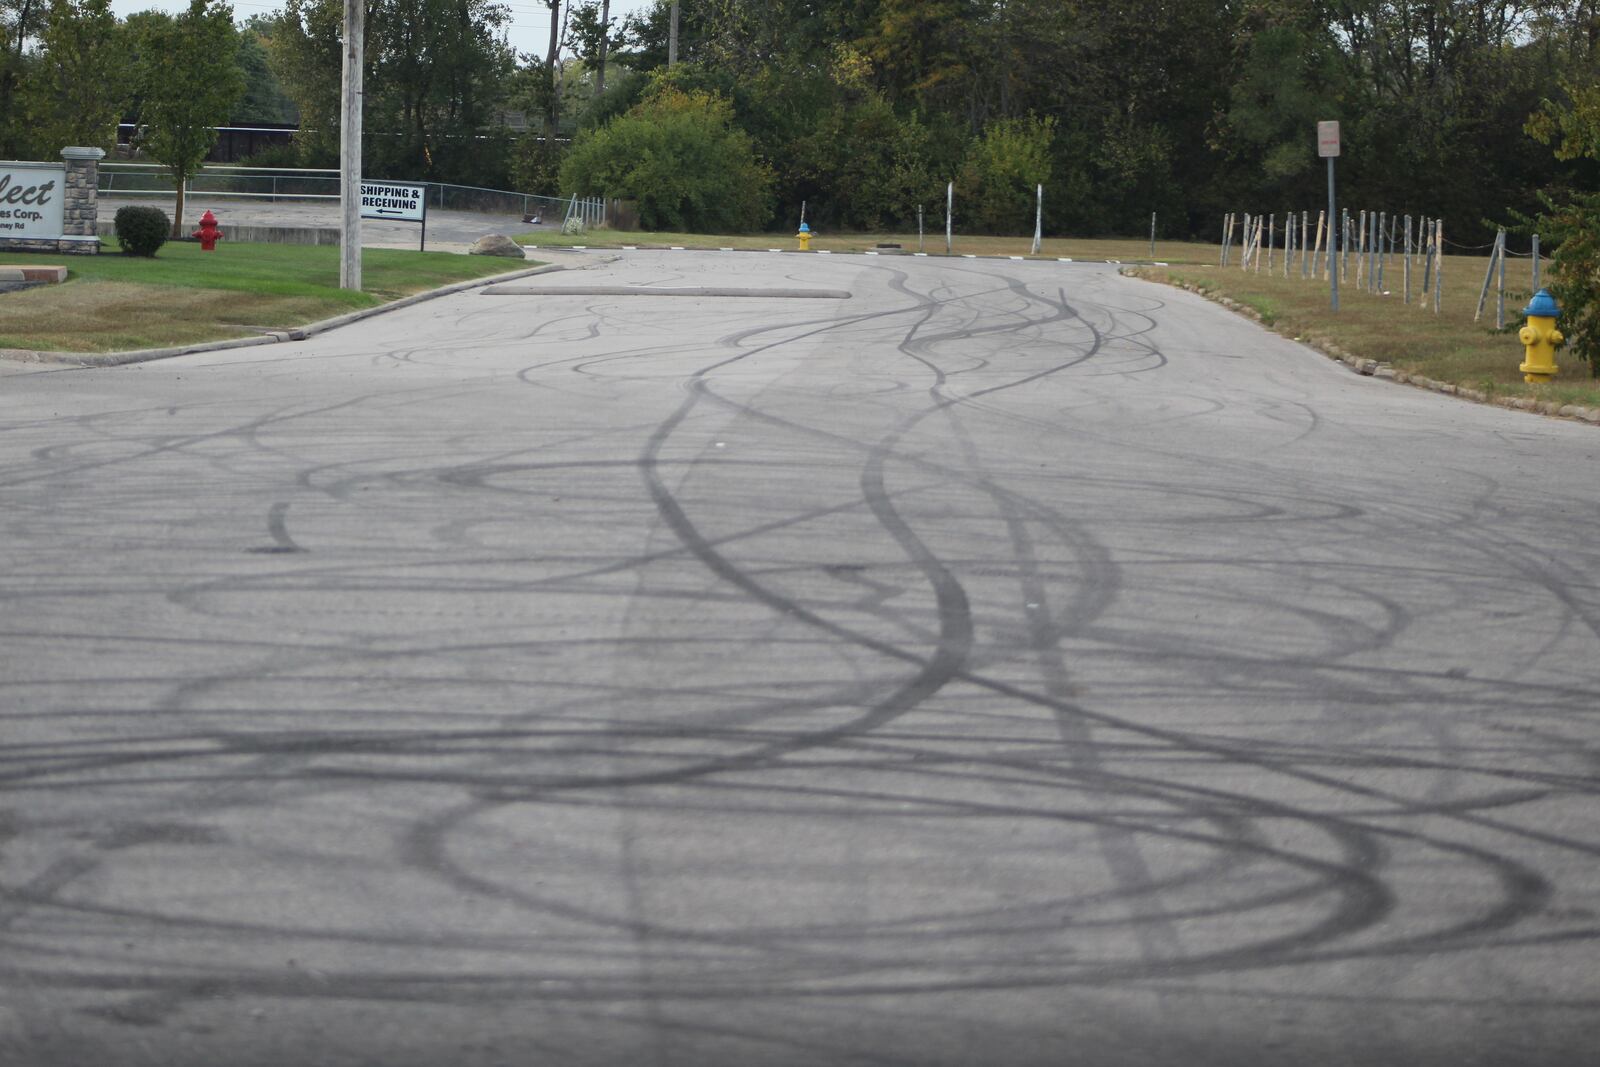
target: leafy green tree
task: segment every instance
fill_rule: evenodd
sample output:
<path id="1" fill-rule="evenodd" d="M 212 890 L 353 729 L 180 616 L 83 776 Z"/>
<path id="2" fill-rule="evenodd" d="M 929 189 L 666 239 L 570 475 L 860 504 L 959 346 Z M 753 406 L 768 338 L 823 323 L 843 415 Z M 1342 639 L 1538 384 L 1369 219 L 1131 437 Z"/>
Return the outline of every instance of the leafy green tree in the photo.
<path id="1" fill-rule="evenodd" d="M 785 66 L 825 57 L 835 44 L 852 39 L 849 27 L 858 21 L 847 16 L 856 3 L 821 0 L 683 0 L 682 13 L 697 12 L 704 37 L 701 54 L 704 61 L 742 76 L 775 66 Z M 862 6 L 873 7 L 877 0 L 872 0 Z M 680 41 L 680 60 L 684 59 Z"/>
<path id="2" fill-rule="evenodd" d="M 16 158 L 26 153 L 22 150 L 31 140 L 26 114 L 18 104 L 19 89 L 26 81 L 31 58 L 26 51 L 26 45 L 37 31 L 45 13 L 45 0 L 0 0 L 0 158 Z"/>
<path id="3" fill-rule="evenodd" d="M 230 125 L 294 124 L 298 116 L 294 105 L 271 68 L 268 46 L 276 21 L 260 16 L 253 16 L 239 30 L 239 62 L 245 76 L 245 90 L 230 120 Z"/>
<path id="4" fill-rule="evenodd" d="M 132 72 L 125 32 L 110 8 L 109 0 L 52 0 L 40 33 L 38 55 L 30 77 L 19 97 L 29 120 L 36 155 L 50 159 L 60 148 L 70 145 L 110 148 L 115 145 L 117 125 L 133 96 Z"/>
<path id="5" fill-rule="evenodd" d="M 300 153 L 300 162 L 306 166 L 335 166 L 339 160 L 340 112 L 343 51 L 342 47 L 343 7 L 337 0 L 285 0 L 283 10 L 272 19 L 271 29 L 264 38 L 270 69 L 294 106 L 301 124 L 293 140 Z M 363 82 L 368 94 L 379 87 Z M 370 60 L 365 77 L 370 78 Z"/>
<path id="6" fill-rule="evenodd" d="M 1553 146 L 1556 157 L 1561 160 L 1590 159 L 1600 160 L 1600 82 L 1582 83 L 1564 77 L 1559 84 L 1567 99 L 1566 103 L 1544 99 L 1538 109 L 1527 121 L 1526 132 L 1542 144 Z"/>
<path id="7" fill-rule="evenodd" d="M 576 54 L 593 73 L 594 97 L 599 98 L 605 95 L 608 62 L 615 51 L 627 43 L 628 35 L 624 23 L 610 14 L 611 0 L 589 0 L 571 7 L 568 35 Z"/>
<path id="8" fill-rule="evenodd" d="M 237 37 L 231 5 L 213 0 L 192 0 L 186 11 L 175 16 L 159 12 L 143 12 L 137 23 L 136 83 L 141 97 L 139 148 L 168 169 L 177 192 L 173 223 L 174 237 L 183 234 L 184 185 L 200 169 L 218 139 L 215 127 L 225 124 L 244 90 L 244 76 L 237 60 Z"/>
<path id="9" fill-rule="evenodd" d="M 594 130 L 579 134 L 561 169 L 561 186 L 565 194 L 600 195 L 637 200 L 642 225 L 647 229 L 707 232 L 754 230 L 765 223 L 771 212 L 771 174 L 756 158 L 749 135 L 735 127 L 729 102 L 705 93 L 663 88 L 623 115 Z"/>
<path id="10" fill-rule="evenodd" d="M 364 105 L 364 124 L 369 131 L 386 133 L 388 137 L 367 138 L 363 156 L 374 171 L 398 178 L 422 178 L 478 184 L 504 184 L 506 177 L 508 136 L 500 126 L 500 115 L 516 56 L 500 37 L 510 13 L 501 5 L 484 0 L 372 0 L 368 25 L 373 64 Z M 476 140 L 480 132 L 493 135 L 488 141 Z"/>
<path id="11" fill-rule="evenodd" d="M 972 0 L 882 0 L 877 17 L 862 38 L 862 46 L 875 67 L 891 100 L 931 109 L 958 101 L 971 76 L 968 43 L 982 22 L 979 5 Z"/>
<path id="12" fill-rule="evenodd" d="M 809 221 L 829 227 L 875 230 L 914 222 L 918 203 L 932 203 L 944 183 L 936 174 L 932 133 L 912 112 L 902 118 L 874 85 L 873 68 L 864 54 L 849 45 L 835 47 L 824 75 L 815 74 L 758 80 L 747 105 L 746 124 L 754 125 L 763 111 L 769 117 L 781 108 L 788 110 L 783 138 L 759 146 L 769 155 L 785 189 L 781 217 L 797 221 L 801 199 L 807 202 Z"/>
<path id="13" fill-rule="evenodd" d="M 499 120 L 512 86 L 516 56 L 501 36 L 510 12 L 489 0 L 373 0 L 369 3 L 363 81 L 363 171 L 399 178 L 491 184 L 508 182 L 510 136 Z M 302 132 L 298 139 L 309 163 L 336 161 L 339 145 L 343 15 L 341 0 L 289 0 L 272 27 L 267 46 L 273 72 L 301 114 Z"/>
<path id="14" fill-rule="evenodd" d="M 998 124 L 1034 117 L 1054 121 L 1048 152 L 1046 226 L 1076 232 L 1143 232 L 1154 210 L 1165 233 L 1213 235 L 1222 211 L 1300 209 L 1320 204 L 1322 176 L 1312 152 L 1312 122 L 1343 117 L 1346 148 L 1340 186 L 1351 204 L 1445 217 L 1455 240 L 1480 241 L 1478 220 L 1536 208 L 1535 189 L 1590 174 L 1596 163 L 1529 152 L 1520 127 L 1541 98 L 1558 96 L 1557 71 L 1593 85 L 1600 10 L 1596 0 L 1132 0 L 1108 6 L 1085 0 L 683 0 L 679 65 L 665 73 L 670 0 L 660 0 L 626 21 L 619 42 L 603 0 L 539 0 L 533 7 L 550 18 L 554 52 L 517 58 L 518 71 L 480 57 L 477 82 L 447 71 L 457 50 L 443 29 L 486 0 L 375 0 L 368 73 L 369 162 L 413 176 L 475 173 L 475 184 L 491 184 L 500 159 L 493 116 L 499 94 L 525 107 L 542 129 L 517 145 L 519 183 L 544 192 L 554 186 L 564 134 L 601 127 L 639 105 L 649 84 L 724 98 L 758 161 L 771 170 L 778 214 L 788 226 L 804 200 L 826 225 L 904 225 L 917 203 L 952 177 L 984 185 L 962 173 L 967 148 Z M 273 59 L 294 54 L 296 74 L 279 73 L 304 116 L 304 141 L 337 128 L 339 0 L 286 0 L 284 21 L 302 32 L 271 35 Z M 1011 230 L 1032 221 L 1018 193 L 1011 208 L 979 204 L 992 225 Z M 997 161 L 976 148 L 971 168 L 993 176 Z M 38 0 L 0 0 L 0 12 L 12 12 Z M 621 70 L 665 78 L 647 84 Z M 569 46 L 581 62 L 560 62 Z"/>
<path id="15" fill-rule="evenodd" d="M 1038 186 L 1050 180 L 1051 146 L 1057 124 L 1052 117 L 996 120 L 987 126 L 981 138 L 973 145 L 962 168 L 958 189 L 967 223 L 988 232 L 1013 233 L 1032 231 Z"/>
<path id="16" fill-rule="evenodd" d="M 1547 211 L 1538 215 L 1537 226 L 1540 233 L 1552 239 L 1555 246 L 1549 287 L 1561 308 L 1560 327 L 1566 336 L 1566 349 L 1588 363 L 1592 378 L 1600 378 L 1600 193 L 1577 194 L 1563 204 L 1547 197 L 1544 202 Z"/>
<path id="17" fill-rule="evenodd" d="M 1340 119 L 1340 78 L 1343 71 L 1337 52 L 1337 44 L 1326 27 L 1302 9 L 1282 19 L 1269 4 L 1256 4 L 1245 15 L 1239 36 L 1238 77 L 1228 89 L 1228 109 L 1218 125 L 1215 143 L 1234 170 L 1239 189 L 1277 204 L 1282 197 L 1311 192 L 1309 184 L 1321 174 L 1311 132 L 1318 121 Z"/>
<path id="18" fill-rule="evenodd" d="M 669 47 L 671 0 L 656 0 L 652 5 L 641 12 L 628 16 L 624 22 L 625 46 L 618 50 L 617 61 L 643 74 L 667 68 Z M 680 6 L 679 45 L 679 63 L 695 64 L 707 60 L 707 43 L 712 12 L 711 4 L 686 0 Z"/>
<path id="19" fill-rule="evenodd" d="M 1431 0 L 1427 3 L 1394 4 L 1385 0 L 1350 0 L 1332 8 L 1311 7 L 1340 43 L 1336 58 L 1342 66 L 1340 110 L 1344 115 L 1345 152 L 1340 161 L 1342 193 L 1351 204 L 1416 211 L 1445 218 L 1453 240 L 1472 243 L 1489 241 L 1491 229 L 1480 220 L 1505 214 L 1507 208 L 1533 209 L 1535 188 L 1555 174 L 1554 160 L 1530 151 L 1520 132 L 1523 119 L 1554 86 L 1554 65 L 1533 58 L 1541 48 L 1527 33 L 1542 4 L 1529 0 Z"/>
<path id="20" fill-rule="evenodd" d="M 1539 231 L 1553 239 L 1555 246 L 1552 262 L 1552 291 L 1562 309 L 1561 323 L 1568 350 L 1589 363 L 1592 377 L 1600 377 L 1600 193 L 1588 190 L 1559 203 L 1548 194 L 1541 198 L 1547 211 L 1536 220 Z M 1600 84 L 1568 81 L 1563 84 L 1568 100 L 1561 102 L 1546 99 L 1528 121 L 1526 130 L 1536 141 L 1553 146 L 1558 159 L 1600 161 Z"/>

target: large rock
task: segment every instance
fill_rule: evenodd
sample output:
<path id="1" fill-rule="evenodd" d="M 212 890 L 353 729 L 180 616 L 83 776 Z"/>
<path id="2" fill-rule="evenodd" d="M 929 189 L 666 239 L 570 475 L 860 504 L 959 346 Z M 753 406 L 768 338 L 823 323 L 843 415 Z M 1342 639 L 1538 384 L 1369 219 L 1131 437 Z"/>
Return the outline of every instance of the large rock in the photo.
<path id="1" fill-rule="evenodd" d="M 468 252 L 474 255 L 487 255 L 521 259 L 525 258 L 524 249 L 507 236 L 499 234 L 491 234 L 479 238 Z"/>

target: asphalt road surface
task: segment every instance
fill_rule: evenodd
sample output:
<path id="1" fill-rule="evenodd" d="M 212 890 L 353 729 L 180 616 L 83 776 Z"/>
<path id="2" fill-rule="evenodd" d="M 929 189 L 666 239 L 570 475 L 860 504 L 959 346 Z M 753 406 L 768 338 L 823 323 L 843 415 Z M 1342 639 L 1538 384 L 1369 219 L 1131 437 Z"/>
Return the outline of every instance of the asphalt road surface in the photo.
<path id="1" fill-rule="evenodd" d="M 863 1065 L 1518 1065 L 1594 1063 L 1600 945 L 1600 431 L 1362 378 L 1197 298 L 1078 264 L 645 252 L 501 290 L 448 296 L 304 342 L 99 370 L 0 364 L 0 885 L 0 1064 L 57 1065 Z M 773 290 L 785 295 L 653 296 L 638 287 Z"/>

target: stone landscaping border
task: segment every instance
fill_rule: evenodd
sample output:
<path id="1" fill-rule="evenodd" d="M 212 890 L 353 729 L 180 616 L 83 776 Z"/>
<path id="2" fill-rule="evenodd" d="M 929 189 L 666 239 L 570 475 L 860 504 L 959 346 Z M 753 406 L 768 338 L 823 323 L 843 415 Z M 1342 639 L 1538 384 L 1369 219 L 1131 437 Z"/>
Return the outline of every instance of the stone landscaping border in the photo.
<path id="1" fill-rule="evenodd" d="M 1596 424 L 1600 424 L 1600 408 L 1541 401 L 1526 397 L 1491 396 L 1483 391 L 1396 370 L 1389 363 L 1352 355 L 1334 343 L 1317 338 L 1295 337 L 1295 341 L 1342 363 L 1360 375 L 1386 379 L 1439 393 L 1493 406 Z M 1124 276 L 1184 290 L 1201 296 L 1242 316 L 1263 324 L 1261 314 L 1250 306 L 1194 284 L 1150 279 L 1138 268 L 1124 268 L 1120 273 Z"/>

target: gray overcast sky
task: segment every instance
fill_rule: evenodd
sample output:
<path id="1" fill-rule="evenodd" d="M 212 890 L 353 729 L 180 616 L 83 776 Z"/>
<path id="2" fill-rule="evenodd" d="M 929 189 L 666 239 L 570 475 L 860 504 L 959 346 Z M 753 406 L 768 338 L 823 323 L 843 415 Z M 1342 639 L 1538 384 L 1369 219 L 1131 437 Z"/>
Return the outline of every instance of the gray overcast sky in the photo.
<path id="1" fill-rule="evenodd" d="M 520 52 L 530 52 L 543 57 L 548 45 L 549 8 L 536 0 L 511 0 L 506 5 L 510 10 L 509 41 Z M 120 16 L 151 9 L 178 11 L 188 7 L 188 0 L 112 0 L 112 10 Z M 282 3 L 269 0 L 234 0 L 235 17 L 241 20 L 257 15 L 269 14 L 282 8 Z M 651 0 L 612 0 L 612 15 L 619 17 L 651 7 Z"/>

